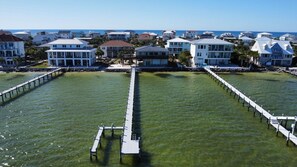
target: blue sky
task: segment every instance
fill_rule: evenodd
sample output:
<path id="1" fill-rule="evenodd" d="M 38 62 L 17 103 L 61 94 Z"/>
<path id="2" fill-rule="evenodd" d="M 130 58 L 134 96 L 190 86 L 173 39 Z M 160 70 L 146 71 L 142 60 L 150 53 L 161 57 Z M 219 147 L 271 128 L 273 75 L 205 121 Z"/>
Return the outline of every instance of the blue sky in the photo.
<path id="1" fill-rule="evenodd" d="M 272 31 L 297 32 L 297 0 L 0 0 L 0 29 L 136 29 L 157 29 L 196 30 L 236 30 L 241 31 L 245 30 L 258 31 Z"/>

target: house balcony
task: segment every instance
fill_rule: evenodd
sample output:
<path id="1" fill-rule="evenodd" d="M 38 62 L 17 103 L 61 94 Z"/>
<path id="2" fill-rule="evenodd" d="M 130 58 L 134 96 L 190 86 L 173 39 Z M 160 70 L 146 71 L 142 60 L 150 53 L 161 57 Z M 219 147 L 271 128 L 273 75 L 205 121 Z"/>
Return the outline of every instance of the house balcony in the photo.
<path id="1" fill-rule="evenodd" d="M 0 45 L 0 50 L 8 50 L 8 51 L 12 50 L 16 50 L 18 48 L 13 47 L 1 46 Z"/>

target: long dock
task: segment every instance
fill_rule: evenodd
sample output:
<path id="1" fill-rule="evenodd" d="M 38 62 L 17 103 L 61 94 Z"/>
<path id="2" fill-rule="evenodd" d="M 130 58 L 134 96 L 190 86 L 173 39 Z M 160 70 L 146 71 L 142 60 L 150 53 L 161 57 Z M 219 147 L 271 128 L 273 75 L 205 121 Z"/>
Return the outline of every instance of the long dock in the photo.
<path id="1" fill-rule="evenodd" d="M 107 127 L 103 126 L 99 127 L 97 134 L 94 140 L 93 145 L 90 149 L 90 160 L 92 160 L 92 157 L 95 156 L 97 161 L 98 159 L 97 155 L 97 151 L 99 144 L 101 148 L 101 137 L 104 136 L 104 131 L 107 130 L 111 130 L 112 132 L 112 137 L 114 133 L 114 130 L 123 130 L 123 133 L 120 139 L 120 162 L 122 162 L 122 156 L 125 155 L 136 155 L 140 156 L 140 138 L 136 139 L 136 135 L 133 134 L 133 120 L 134 102 L 135 82 L 136 69 L 135 68 L 131 68 L 131 78 L 130 82 L 128 99 L 127 104 L 125 119 L 124 126 L 122 127 L 116 127 L 112 125 L 111 127 Z"/>
<path id="2" fill-rule="evenodd" d="M 121 154 L 120 158 L 122 158 L 122 154 L 139 155 L 140 155 L 140 148 L 139 144 L 140 138 L 136 139 L 135 135 L 132 134 L 132 125 L 133 119 L 134 101 L 135 81 L 135 75 L 136 71 L 135 68 L 132 68 L 131 71 L 131 78 L 130 83 L 128 100 L 126 114 L 125 122 L 124 126 L 124 130 L 122 139 Z"/>
<path id="3" fill-rule="evenodd" d="M 61 67 L 50 72 L 34 78 L 30 80 L 15 86 L 0 93 L 0 97 L 1 101 L 2 104 L 23 93 L 27 91 L 28 90 L 33 89 L 38 86 L 62 74 L 63 73 L 63 69 L 62 71 Z"/>
<path id="4" fill-rule="evenodd" d="M 260 106 L 258 104 L 242 93 L 237 89 L 220 77 L 216 74 L 208 67 L 204 67 L 204 70 L 208 72 L 213 79 L 218 81 L 218 83 L 222 85 L 225 90 L 225 87 L 227 92 L 234 93 L 234 99 L 236 95 L 238 97 L 238 101 L 242 100 L 243 105 L 246 103 L 248 105 L 248 109 L 253 108 L 254 110 L 254 116 L 256 112 L 258 112 L 260 116 L 260 118 L 261 122 L 263 118 L 266 118 L 268 126 L 268 129 L 270 125 L 271 126 L 275 128 L 277 136 L 279 132 L 283 134 L 283 136 L 285 136 L 287 141 L 287 145 L 288 145 L 290 140 L 296 147 L 297 143 L 297 138 L 294 134 L 294 132 L 296 121 L 292 126 L 292 132 L 287 130 L 286 128 L 282 126 L 278 120 L 289 118 L 286 116 L 278 117 L 271 115 L 270 113 Z M 295 116 L 294 120 L 296 120 Z M 291 119 L 293 120 L 293 118 L 290 118 Z"/>

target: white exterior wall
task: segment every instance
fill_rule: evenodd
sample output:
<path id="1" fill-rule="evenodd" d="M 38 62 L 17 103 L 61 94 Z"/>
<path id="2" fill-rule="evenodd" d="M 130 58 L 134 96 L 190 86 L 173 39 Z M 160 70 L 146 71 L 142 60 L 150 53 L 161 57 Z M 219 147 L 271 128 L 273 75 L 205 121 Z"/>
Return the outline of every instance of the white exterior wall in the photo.
<path id="1" fill-rule="evenodd" d="M 190 50 L 192 58 L 192 67 L 197 67 L 205 65 L 212 65 L 225 64 L 229 64 L 230 58 L 231 57 L 225 58 L 224 57 L 220 58 L 216 57 L 216 58 L 209 56 L 212 54 L 216 55 L 217 56 L 220 54 L 230 54 L 234 51 L 209 51 L 209 45 L 211 44 L 191 44 L 191 48 Z M 203 47 L 201 48 L 197 47 L 202 45 Z M 226 46 L 231 46 L 229 45 L 223 45 Z"/>
<path id="2" fill-rule="evenodd" d="M 192 58 L 192 63 L 193 63 L 192 65 L 193 67 L 202 66 L 205 61 L 206 58 L 207 60 L 208 46 L 209 45 L 205 45 L 206 48 L 204 49 L 198 49 L 197 45 L 193 44 L 191 44 L 191 48 L 190 50 Z M 201 56 L 197 56 L 198 53 L 201 53 Z"/>
<path id="3" fill-rule="evenodd" d="M 96 49 L 94 48 L 86 49 L 83 47 L 87 47 L 87 44 L 51 44 L 50 46 L 50 50 L 46 51 L 48 56 L 48 64 L 52 66 L 90 66 L 96 62 L 96 54 L 95 56 Z"/>
<path id="4" fill-rule="evenodd" d="M 100 46 L 100 48 L 103 52 L 104 54 L 102 56 L 103 58 L 107 58 L 107 47 L 105 46 Z"/>
<path id="5" fill-rule="evenodd" d="M 35 44 L 43 44 L 53 41 L 57 39 L 57 35 L 55 34 L 48 34 L 44 35 L 37 35 L 33 38 L 32 42 Z"/>
<path id="6" fill-rule="evenodd" d="M 61 51 L 57 50 L 53 50 L 47 51 L 48 59 L 48 64 L 52 66 L 90 66 L 96 62 L 96 54 L 95 56 L 96 49 L 91 49 L 93 50 L 74 50 L 64 51 L 66 50 Z"/>
<path id="7" fill-rule="evenodd" d="M 165 44 L 165 49 L 166 47 L 169 51 L 169 54 L 179 54 L 183 51 L 190 51 L 190 48 L 191 46 L 189 42 L 170 42 L 170 40 L 168 40 L 166 46 Z M 179 50 L 181 51 L 178 51 Z"/>
<path id="8" fill-rule="evenodd" d="M 20 41 L 16 42 L 2 42 L 1 41 L 0 46 L 2 45 L 2 46 L 6 45 L 6 47 L 1 47 L 0 49 L 1 53 L 0 57 L 4 58 L 5 62 L 5 64 L 10 65 L 15 65 L 15 63 L 13 61 L 14 58 L 18 57 L 22 58 L 26 56 L 25 55 L 24 42 L 23 41 Z M 9 46 L 10 43 L 12 43 L 12 46 Z"/>

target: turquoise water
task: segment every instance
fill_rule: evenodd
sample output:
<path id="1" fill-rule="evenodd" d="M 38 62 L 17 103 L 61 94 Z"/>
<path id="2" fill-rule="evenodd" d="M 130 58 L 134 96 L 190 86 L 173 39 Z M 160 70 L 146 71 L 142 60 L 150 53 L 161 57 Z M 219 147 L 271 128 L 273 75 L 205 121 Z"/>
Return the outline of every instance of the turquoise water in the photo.
<path id="1" fill-rule="evenodd" d="M 295 166 L 297 162 L 297 148 L 292 146 L 286 147 L 286 141 L 280 136 L 276 138 L 274 130 L 267 130 L 266 124 L 262 123 L 220 87 L 208 76 L 202 73 L 139 73 L 139 88 L 136 92 L 135 118 L 136 132 L 141 138 L 142 160 L 139 162 L 128 156 L 124 157 L 123 164 L 119 164 L 119 131 L 113 139 L 108 131 L 102 143 L 103 148 L 99 152 L 99 162 L 89 162 L 89 148 L 97 131 L 97 126 L 103 123 L 107 125 L 114 123 L 119 126 L 123 125 L 130 76 L 124 73 L 68 73 L 32 91 L 0 108 L 0 165 L 21 166 Z M 297 79 L 285 74 L 248 73 L 239 75 L 220 75 L 254 98 L 275 113 L 288 113 L 293 114 L 296 106 L 291 100 L 296 97 L 294 93 Z M 1 78 L 0 82 L 5 88 L 6 83 L 19 82 L 14 79 L 9 82 Z M 24 79 L 32 74 L 26 73 L 24 77 L 17 78 Z M 274 102 L 281 98 L 283 102 Z"/>

